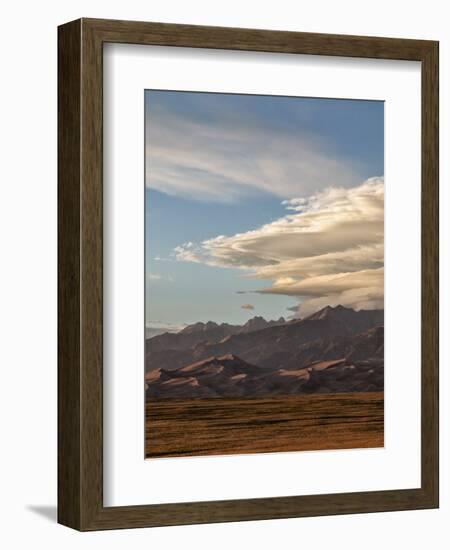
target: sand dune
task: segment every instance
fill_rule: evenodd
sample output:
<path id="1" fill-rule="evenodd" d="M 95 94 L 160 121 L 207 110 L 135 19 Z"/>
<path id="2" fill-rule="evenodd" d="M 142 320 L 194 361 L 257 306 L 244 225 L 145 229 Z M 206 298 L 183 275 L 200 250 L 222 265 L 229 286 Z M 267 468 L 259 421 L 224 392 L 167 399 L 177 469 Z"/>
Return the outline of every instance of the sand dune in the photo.
<path id="1" fill-rule="evenodd" d="M 148 369 L 145 378 L 147 399 L 184 399 L 204 397 L 254 397 L 268 395 L 381 391 L 384 387 L 384 326 L 372 326 L 384 317 L 380 311 L 355 311 L 341 306 L 324 308 L 306 319 L 287 322 L 280 320 L 273 326 L 258 318 L 237 333 L 234 326 L 211 323 L 191 325 L 179 333 L 158 336 L 148 341 Z M 163 349 L 164 345 L 175 344 L 178 348 L 188 345 L 190 336 L 194 336 L 194 346 L 187 349 Z M 222 334 L 224 330 L 235 332 L 216 342 L 215 337 Z M 198 342 L 199 334 L 212 340 Z"/>

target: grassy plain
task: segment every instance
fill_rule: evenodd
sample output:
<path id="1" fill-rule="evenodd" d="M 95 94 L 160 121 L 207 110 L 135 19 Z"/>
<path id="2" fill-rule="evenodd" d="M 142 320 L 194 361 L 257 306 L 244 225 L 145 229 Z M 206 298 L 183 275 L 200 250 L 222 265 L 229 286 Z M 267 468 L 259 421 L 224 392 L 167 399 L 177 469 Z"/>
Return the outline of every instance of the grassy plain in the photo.
<path id="1" fill-rule="evenodd" d="M 254 399 L 224 399 L 220 398 L 180 400 L 149 400 L 146 404 L 146 458 L 210 455 L 243 454 L 267 452 L 300 451 L 382 447 L 384 443 L 384 392 L 368 392 L 364 393 L 348 393 L 280 396 Z"/>

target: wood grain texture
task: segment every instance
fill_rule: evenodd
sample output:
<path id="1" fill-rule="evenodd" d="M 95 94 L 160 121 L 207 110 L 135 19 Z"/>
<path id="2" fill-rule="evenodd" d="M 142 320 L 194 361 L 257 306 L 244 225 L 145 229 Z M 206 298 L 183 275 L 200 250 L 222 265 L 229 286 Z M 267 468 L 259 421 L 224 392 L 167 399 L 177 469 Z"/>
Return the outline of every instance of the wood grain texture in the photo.
<path id="1" fill-rule="evenodd" d="M 422 61 L 422 232 L 422 372 L 421 434 L 422 440 L 422 487 L 437 506 L 439 501 L 439 323 L 439 50 L 437 42 L 430 45 Z"/>
<path id="2" fill-rule="evenodd" d="M 431 41 L 333 35 L 88 19 L 82 19 L 59 27 L 58 128 L 58 232 L 58 295 L 59 305 L 58 334 L 58 522 L 80 530 L 90 530 L 234 521 L 431 508 L 438 506 L 438 44 Z M 421 61 L 422 65 L 422 487 L 418 489 L 238 500 L 105 508 L 103 504 L 102 359 L 102 248 L 103 244 L 102 211 L 102 50 L 104 42 L 109 42 L 205 48 Z"/>
<path id="3" fill-rule="evenodd" d="M 81 78 L 81 21 L 59 28 L 58 39 L 58 522 L 80 528 L 80 511 L 82 507 L 79 479 L 81 449 L 79 437 L 81 422 L 80 381 L 80 253 L 81 246 L 80 231 L 80 190 L 81 172 L 80 124 L 81 102 L 80 92 Z"/>

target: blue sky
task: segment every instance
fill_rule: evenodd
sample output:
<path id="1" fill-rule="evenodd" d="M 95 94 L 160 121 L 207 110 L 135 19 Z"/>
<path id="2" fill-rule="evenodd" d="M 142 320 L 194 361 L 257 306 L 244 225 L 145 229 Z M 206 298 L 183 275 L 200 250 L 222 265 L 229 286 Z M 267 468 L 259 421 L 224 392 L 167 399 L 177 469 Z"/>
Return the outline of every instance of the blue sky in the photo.
<path id="1" fill-rule="evenodd" d="M 340 189 L 339 205 L 347 201 L 346 212 L 351 206 L 361 216 L 361 205 L 371 209 L 374 196 L 380 197 L 380 180 L 361 187 L 366 180 L 383 176 L 384 120 L 384 104 L 380 102 L 157 91 L 147 91 L 145 96 L 146 146 L 146 325 L 164 324 L 177 326 L 198 321 L 242 323 L 256 314 L 272 319 L 292 314 L 287 310 L 303 302 L 311 289 L 296 290 L 295 285 L 313 272 L 318 276 L 317 267 L 297 271 L 292 260 L 318 257 L 314 250 L 305 250 L 297 257 L 294 252 L 312 239 L 300 233 L 306 222 L 312 223 L 311 210 L 320 211 L 322 217 L 337 205 L 331 201 L 330 189 Z M 375 230 L 360 242 L 335 243 L 326 253 L 340 254 L 346 249 L 380 245 L 378 212 L 370 210 Z M 367 271 L 367 252 L 353 273 Z M 366 294 L 375 293 L 371 285 Z M 348 264 L 339 256 L 340 265 Z M 330 297 L 329 289 L 325 289 L 326 298 Z M 379 262 L 371 268 L 379 269 Z"/>

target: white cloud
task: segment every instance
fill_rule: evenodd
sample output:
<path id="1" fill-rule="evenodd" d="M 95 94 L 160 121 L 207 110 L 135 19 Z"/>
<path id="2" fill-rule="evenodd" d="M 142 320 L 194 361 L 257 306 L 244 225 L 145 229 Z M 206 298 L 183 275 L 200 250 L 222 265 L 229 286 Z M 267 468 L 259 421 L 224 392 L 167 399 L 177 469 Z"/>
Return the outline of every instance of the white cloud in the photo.
<path id="1" fill-rule="evenodd" d="M 159 274 L 150 272 L 148 273 L 147 274 L 147 279 L 150 280 L 161 280 L 162 276 Z"/>
<path id="2" fill-rule="evenodd" d="M 247 115 L 245 122 L 238 116 L 228 118 L 224 116 L 214 119 L 194 120 L 162 110 L 155 110 L 149 118 L 146 136 L 146 186 L 173 195 L 208 201 L 231 202 L 243 196 L 250 196 L 263 192 L 285 198 L 298 196 L 298 192 L 310 194 L 328 185 L 343 186 L 355 185 L 360 179 L 360 167 L 354 162 L 350 165 L 331 151 L 330 147 L 311 134 L 283 131 L 275 127 L 265 128 L 251 123 Z"/>
<path id="3" fill-rule="evenodd" d="M 152 281 L 159 281 L 164 280 L 166 281 L 173 282 L 174 280 L 173 276 L 170 275 L 164 276 L 158 273 L 151 272 L 147 272 L 147 280 Z"/>
<path id="4" fill-rule="evenodd" d="M 155 321 L 149 320 L 146 324 L 146 329 L 151 330 L 155 332 L 161 333 L 166 332 L 178 332 L 187 326 L 184 324 L 175 325 L 177 324 L 168 323 L 160 321 Z"/>
<path id="5" fill-rule="evenodd" d="M 384 178 L 372 178 L 353 188 L 331 188 L 307 198 L 295 198 L 284 203 L 290 213 L 280 219 L 251 231 L 230 236 L 219 236 L 196 245 L 191 243 L 177 247 L 175 251 L 177 260 L 204 263 L 208 265 L 243 269 L 245 277 L 272 281 L 271 285 L 258 292 L 298 296 L 302 303 L 301 312 L 305 314 L 322 306 L 340 304 L 357 308 L 378 308 L 383 306 L 384 264 Z"/>
<path id="6" fill-rule="evenodd" d="M 302 315 L 312 313 L 327 305 L 335 306 L 342 305 L 359 309 L 382 309 L 384 305 L 384 294 L 383 290 L 384 280 L 384 267 L 347 273 L 346 272 L 306 278 L 302 280 L 276 280 L 271 288 L 261 291 L 263 293 L 268 293 L 302 297 L 304 302 L 298 307 Z"/>

